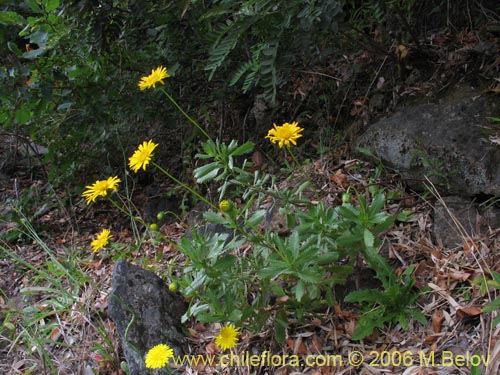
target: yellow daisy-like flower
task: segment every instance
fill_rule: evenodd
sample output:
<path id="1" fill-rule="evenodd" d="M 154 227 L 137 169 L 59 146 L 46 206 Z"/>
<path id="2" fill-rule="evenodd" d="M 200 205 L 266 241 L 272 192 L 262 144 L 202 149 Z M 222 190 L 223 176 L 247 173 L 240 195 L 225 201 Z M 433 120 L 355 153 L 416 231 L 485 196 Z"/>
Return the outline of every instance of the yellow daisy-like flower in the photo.
<path id="1" fill-rule="evenodd" d="M 94 201 L 99 196 L 106 196 L 109 189 L 116 192 L 118 183 L 122 181 L 116 176 L 114 177 L 110 177 L 105 180 L 97 180 L 93 185 L 86 186 L 86 190 L 82 194 L 82 196 L 85 197 L 87 205 Z"/>
<path id="2" fill-rule="evenodd" d="M 152 154 L 154 150 L 158 145 L 149 140 L 148 142 L 144 141 L 129 159 L 129 167 L 136 173 L 141 167 L 145 170 L 153 155 Z"/>
<path id="3" fill-rule="evenodd" d="M 239 329 L 237 329 L 231 324 L 222 328 L 218 336 L 216 336 L 215 341 L 216 345 L 223 350 L 230 349 L 236 346 L 238 339 Z"/>
<path id="4" fill-rule="evenodd" d="M 269 138 L 272 143 L 278 143 L 279 147 L 282 148 L 284 144 L 286 147 L 290 147 L 290 144 L 296 145 L 296 140 L 304 135 L 300 134 L 304 129 L 298 126 L 298 122 L 291 123 L 284 123 L 281 127 L 274 124 L 274 128 L 268 131 L 268 135 L 264 138 Z"/>
<path id="5" fill-rule="evenodd" d="M 167 71 L 167 69 L 162 66 L 161 66 L 156 69 L 153 69 L 150 75 L 141 78 L 141 79 L 138 84 L 140 90 L 144 90 L 152 87 L 155 88 L 156 83 L 164 84 L 163 78 L 164 79 L 170 77 L 170 76 Z"/>
<path id="6" fill-rule="evenodd" d="M 164 367 L 173 356 L 174 354 L 173 349 L 169 345 L 163 344 L 158 344 L 152 348 L 148 351 L 145 357 L 145 362 L 146 368 L 153 369 L 158 369 Z"/>
<path id="7" fill-rule="evenodd" d="M 110 230 L 106 229 L 105 229 L 101 231 L 101 232 L 97 237 L 96 239 L 91 242 L 91 245 L 93 252 L 96 252 L 108 245 L 109 241 L 112 237 L 110 233 Z"/>

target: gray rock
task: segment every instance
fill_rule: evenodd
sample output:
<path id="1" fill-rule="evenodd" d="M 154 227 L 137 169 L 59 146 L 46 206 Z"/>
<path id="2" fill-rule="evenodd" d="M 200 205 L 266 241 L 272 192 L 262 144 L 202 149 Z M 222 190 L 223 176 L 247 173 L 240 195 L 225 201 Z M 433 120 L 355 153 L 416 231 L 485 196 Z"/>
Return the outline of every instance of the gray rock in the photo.
<path id="1" fill-rule="evenodd" d="M 435 239 L 443 244 L 446 248 L 453 248 L 464 244 L 464 236 L 468 236 L 472 238 L 487 233 L 490 228 L 496 228 L 500 226 L 500 209 L 493 207 L 486 210 L 481 210 L 478 204 L 456 196 L 444 197 L 442 201 L 435 202 L 433 217 L 433 232 Z"/>
<path id="2" fill-rule="evenodd" d="M 180 320 L 186 309 L 180 297 L 170 292 L 162 279 L 153 273 L 131 264 L 123 260 L 119 260 L 115 265 L 112 282 L 113 286 L 112 294 L 109 300 L 109 314 L 115 323 L 122 342 L 125 357 L 127 361 L 131 375 L 136 375 L 148 373 L 144 363 L 144 356 L 151 347 L 161 343 L 166 344 L 173 348 L 176 355 L 184 353 L 184 340 Z"/>
<path id="3" fill-rule="evenodd" d="M 356 141 L 354 146 L 366 148 L 379 157 L 383 163 L 397 171 L 415 189 L 423 190 L 426 175 L 443 193 L 470 196 L 479 194 L 500 195 L 500 147 L 490 142 L 487 137 L 496 130 L 488 128 L 488 116 L 497 116 L 500 111 L 498 99 L 488 94 L 483 95 L 467 89 L 460 89 L 439 104 L 422 104 L 403 108 L 394 114 L 375 123 Z"/>

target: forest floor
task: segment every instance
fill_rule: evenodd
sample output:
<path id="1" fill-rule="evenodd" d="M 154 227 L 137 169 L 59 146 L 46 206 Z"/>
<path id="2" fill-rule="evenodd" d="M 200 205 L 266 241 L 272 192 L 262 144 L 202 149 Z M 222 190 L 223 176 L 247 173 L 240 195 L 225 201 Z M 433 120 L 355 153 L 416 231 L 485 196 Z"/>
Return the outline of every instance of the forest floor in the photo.
<path id="1" fill-rule="evenodd" d="M 392 192 L 398 192 L 399 200 L 385 208 L 390 213 L 402 206 L 414 213 L 407 222 L 399 222 L 384 234 L 382 250 L 397 273 L 415 265 L 413 277 L 422 294 L 417 307 L 427 317 L 427 324 L 412 321 L 407 329 L 397 325 L 389 326 L 360 341 L 351 340 L 360 313 L 355 305 L 340 302 L 336 306 L 301 321 L 290 315 L 287 339 L 281 344 L 274 340 L 272 323 L 256 334 L 242 329 L 235 354 L 262 353 L 296 355 L 303 360 L 310 354 L 315 361 L 309 366 L 278 362 L 252 366 L 224 367 L 203 363 L 181 366 L 178 371 L 191 374 L 415 374 L 498 374 L 500 363 L 499 329 L 493 326 L 494 315 L 482 311 L 483 307 L 499 296 L 482 282 L 490 278 L 484 268 L 499 269 L 498 227 L 479 237 L 464 237 L 463 245 L 453 248 L 445 248 L 435 240 L 432 231 L 432 206 L 441 199 L 437 193 L 409 191 L 398 176 L 385 169 L 380 177 L 373 179 L 379 166 L 364 162 L 346 146 L 345 139 L 332 147 L 333 151 L 311 160 L 312 177 L 322 200 L 337 206 L 347 185 L 363 192 L 369 184 L 375 183 Z M 159 242 L 150 231 L 133 225 L 104 202 L 88 207 L 82 198 L 70 196 L 64 188 L 54 189 L 44 177 L 43 170 L 25 160 L 14 169 L 0 175 L 0 244 L 4 250 L 0 256 L 0 374 L 125 374 L 120 368 L 123 357 L 114 324 L 107 315 L 113 265 L 120 256 L 157 271 L 171 267 L 176 258 L 175 249 L 167 243 Z M 499 72 L 499 56 L 482 59 L 482 42 L 472 33 L 464 33 L 456 39 L 441 35 L 433 41 L 440 44 L 434 62 L 421 69 L 421 76 L 407 84 L 404 92 L 394 85 L 384 93 L 393 109 L 402 99 L 436 97 L 443 89 L 443 81 L 452 86 L 464 79 L 481 81 Z M 359 90 L 344 97 L 353 122 L 361 127 L 384 114 L 359 92 L 381 83 L 381 60 L 374 59 L 368 53 L 351 58 L 365 61 L 374 75 Z M 220 328 L 220 324 L 202 324 L 192 321 L 187 324 L 192 355 L 220 356 L 221 352 L 213 342 Z M 89 245 L 100 227 L 114 227 L 113 245 L 105 251 L 93 253 Z M 182 237 L 188 226 L 182 219 L 160 225 L 159 231 L 174 242 Z M 498 79 L 489 81 L 489 90 L 498 90 Z M 314 95 L 314 86 L 307 90 L 302 87 L 299 91 L 305 95 Z M 15 146 L 13 142 L 0 143 L 1 151 Z M 133 243 L 141 238 L 140 251 Z M 354 282 L 345 289 L 356 289 Z M 337 63 L 337 68 L 351 61 Z M 400 98 L 396 103 L 390 98 Z"/>

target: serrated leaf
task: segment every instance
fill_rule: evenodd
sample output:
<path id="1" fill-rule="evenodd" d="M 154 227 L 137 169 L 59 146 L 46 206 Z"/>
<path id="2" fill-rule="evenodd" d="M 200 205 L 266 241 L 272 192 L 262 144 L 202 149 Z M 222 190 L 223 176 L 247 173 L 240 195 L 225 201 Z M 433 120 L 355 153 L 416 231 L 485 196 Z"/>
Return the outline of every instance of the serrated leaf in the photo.
<path id="1" fill-rule="evenodd" d="M 228 223 L 228 221 L 222 216 L 212 211 L 207 211 L 203 213 L 203 215 L 204 219 L 209 222 L 215 224 L 222 224 L 224 225 Z"/>
<path id="2" fill-rule="evenodd" d="M 364 232 L 364 243 L 367 248 L 371 248 L 374 247 L 375 238 L 374 236 L 369 230 L 365 229 Z"/>
<path id="3" fill-rule="evenodd" d="M 362 289 L 364 290 L 354 291 L 348 294 L 344 299 L 344 301 L 349 302 L 368 302 L 373 303 L 377 302 L 380 298 L 381 296 L 381 292 L 375 289 Z"/>
<path id="4" fill-rule="evenodd" d="M 288 319 L 285 312 L 283 310 L 279 310 L 274 320 L 274 332 L 275 338 L 278 343 L 282 343 L 285 341 L 286 337 L 286 331 Z"/>
<path id="5" fill-rule="evenodd" d="M 253 143 L 249 141 L 243 144 L 234 150 L 231 154 L 235 156 L 237 156 L 249 153 L 253 151 L 254 147 L 254 143 Z"/>
<path id="6" fill-rule="evenodd" d="M 220 169 L 220 164 L 217 162 L 213 162 L 208 164 L 201 167 L 197 168 L 193 171 L 193 175 L 197 183 L 204 183 L 216 177 Z"/>
<path id="7" fill-rule="evenodd" d="M 247 220 L 247 222 L 248 226 L 253 227 L 255 227 L 261 223 L 264 219 L 266 214 L 266 210 L 262 209 L 258 210 Z"/>
<path id="8" fill-rule="evenodd" d="M 300 302 L 305 292 L 305 284 L 303 280 L 299 280 L 296 285 L 295 288 L 295 296 L 298 302 Z"/>
<path id="9" fill-rule="evenodd" d="M 332 252 L 334 251 L 323 254 L 321 254 L 317 259 L 316 263 L 319 265 L 325 265 L 330 264 L 339 259 L 339 254 L 335 252 Z"/>
<path id="10" fill-rule="evenodd" d="M 316 283 L 320 282 L 322 278 L 321 274 L 316 271 L 318 270 L 308 268 L 300 271 L 297 274 L 298 277 L 305 282 L 312 283 Z"/>
<path id="11" fill-rule="evenodd" d="M 377 322 L 374 320 L 363 317 L 358 321 L 355 330 L 352 336 L 353 341 L 354 340 L 360 340 L 372 334 L 374 330 L 377 326 Z"/>

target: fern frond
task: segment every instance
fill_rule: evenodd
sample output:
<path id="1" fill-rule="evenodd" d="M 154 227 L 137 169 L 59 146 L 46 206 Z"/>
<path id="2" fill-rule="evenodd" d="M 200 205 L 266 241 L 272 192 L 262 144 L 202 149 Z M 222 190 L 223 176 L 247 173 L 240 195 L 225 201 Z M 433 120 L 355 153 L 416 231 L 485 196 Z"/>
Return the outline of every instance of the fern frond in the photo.
<path id="1" fill-rule="evenodd" d="M 230 81 L 230 86 L 234 86 L 249 69 L 253 66 L 254 66 L 254 62 L 253 61 L 250 61 L 243 63 L 236 71 L 233 75 Z"/>

